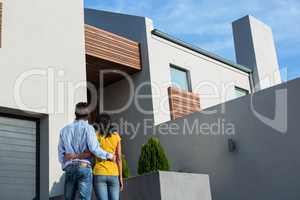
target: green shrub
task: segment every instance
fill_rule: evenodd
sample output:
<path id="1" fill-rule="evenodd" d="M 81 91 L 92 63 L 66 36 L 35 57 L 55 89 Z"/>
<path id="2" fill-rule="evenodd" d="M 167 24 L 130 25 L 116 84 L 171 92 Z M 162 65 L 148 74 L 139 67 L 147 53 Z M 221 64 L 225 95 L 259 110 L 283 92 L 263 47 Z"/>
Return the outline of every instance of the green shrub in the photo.
<path id="1" fill-rule="evenodd" d="M 164 171 L 168 171 L 170 167 L 169 162 L 164 151 L 164 150 L 161 145 L 158 138 L 151 137 L 148 141 L 147 143 L 142 146 L 141 153 L 138 164 L 138 174 L 142 174 L 146 173 L 160 170 Z"/>
<path id="2" fill-rule="evenodd" d="M 122 154 L 122 165 L 123 173 L 122 171 L 123 175 L 123 178 L 129 178 L 130 176 L 130 172 L 127 161 L 126 162 L 125 155 Z"/>

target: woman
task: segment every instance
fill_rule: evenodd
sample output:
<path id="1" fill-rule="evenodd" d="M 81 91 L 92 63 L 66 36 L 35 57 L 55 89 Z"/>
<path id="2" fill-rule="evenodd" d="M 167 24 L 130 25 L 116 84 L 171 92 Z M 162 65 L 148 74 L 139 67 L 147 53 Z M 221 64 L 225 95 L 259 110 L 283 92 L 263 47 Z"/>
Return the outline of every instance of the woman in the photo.
<path id="1" fill-rule="evenodd" d="M 119 135 L 114 129 L 111 123 L 111 117 L 107 114 L 102 114 L 98 116 L 96 121 L 100 129 L 97 132 L 97 137 L 102 148 L 106 151 L 110 153 L 116 153 L 116 163 L 111 161 L 103 160 L 96 158 L 95 161 L 95 165 L 93 169 L 94 179 L 93 178 L 94 189 L 96 196 L 98 200 L 119 200 L 119 192 L 123 190 L 122 164 L 121 139 Z"/>
<path id="2" fill-rule="evenodd" d="M 111 123 L 111 117 L 107 114 L 104 113 L 99 115 L 96 120 L 97 126 L 98 126 L 96 134 L 97 134 L 97 138 L 102 149 L 108 152 L 116 155 L 116 162 L 106 160 L 102 160 L 98 158 L 95 158 L 95 164 L 93 168 L 93 172 L 94 176 L 93 181 L 93 185 L 96 196 L 98 200 L 119 200 L 119 195 L 120 191 L 123 191 L 124 183 L 123 184 L 122 163 L 121 139 L 120 135 L 116 132 Z M 66 154 L 65 157 L 66 160 L 79 159 L 89 157 L 91 156 L 90 152 L 86 152 L 81 154 Z"/>

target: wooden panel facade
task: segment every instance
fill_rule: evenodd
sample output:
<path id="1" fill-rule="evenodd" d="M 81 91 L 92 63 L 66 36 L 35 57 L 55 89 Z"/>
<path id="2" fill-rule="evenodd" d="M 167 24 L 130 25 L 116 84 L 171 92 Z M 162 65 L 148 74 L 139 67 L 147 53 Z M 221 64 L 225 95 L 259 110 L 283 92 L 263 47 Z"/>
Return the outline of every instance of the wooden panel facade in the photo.
<path id="1" fill-rule="evenodd" d="M 123 69 L 130 68 L 138 71 L 141 70 L 141 64 L 139 43 L 132 41 L 128 39 L 98 28 L 89 25 L 85 25 L 85 40 L 86 56 L 90 56 L 122 65 L 125 68 Z"/>
<path id="2" fill-rule="evenodd" d="M 194 93 L 185 91 L 175 87 L 169 87 L 168 90 L 170 108 L 171 120 L 173 120 L 201 110 L 200 105 L 200 100 L 199 95 Z"/>

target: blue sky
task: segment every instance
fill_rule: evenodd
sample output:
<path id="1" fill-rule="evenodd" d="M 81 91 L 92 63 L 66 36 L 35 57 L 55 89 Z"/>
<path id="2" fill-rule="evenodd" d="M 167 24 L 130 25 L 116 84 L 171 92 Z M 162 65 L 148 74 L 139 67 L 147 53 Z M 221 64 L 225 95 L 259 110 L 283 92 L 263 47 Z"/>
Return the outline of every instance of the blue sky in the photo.
<path id="1" fill-rule="evenodd" d="M 239 18 L 248 14 L 253 15 L 267 24 L 272 28 L 276 44 L 279 63 L 281 68 L 287 68 L 287 73 L 283 73 L 283 79 L 291 80 L 300 76 L 300 0 L 214 0 L 137 0 L 85 0 L 85 7 L 148 17 L 152 19 L 155 27 L 176 37 L 231 60 L 235 61 L 234 47 L 231 26 L 231 22 Z"/>

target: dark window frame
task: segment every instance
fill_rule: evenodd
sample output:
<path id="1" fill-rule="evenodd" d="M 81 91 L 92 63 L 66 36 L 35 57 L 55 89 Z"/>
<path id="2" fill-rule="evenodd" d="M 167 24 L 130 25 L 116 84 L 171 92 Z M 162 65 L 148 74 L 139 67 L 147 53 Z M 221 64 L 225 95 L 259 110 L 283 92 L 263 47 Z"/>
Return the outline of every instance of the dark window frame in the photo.
<path id="1" fill-rule="evenodd" d="M 243 88 L 238 86 L 234 86 L 235 91 L 238 90 L 246 92 L 246 95 L 243 96 L 245 96 L 249 94 L 250 93 L 249 90 Z"/>
<path id="2" fill-rule="evenodd" d="M 174 64 L 170 64 L 170 69 L 173 68 L 174 69 L 185 72 L 186 73 L 187 83 L 188 88 L 188 92 L 192 92 L 192 88 L 191 75 L 190 70 L 187 69 Z M 171 70 L 170 70 L 170 74 L 171 74 Z M 172 82 L 172 78 L 171 76 L 171 80 Z"/>

